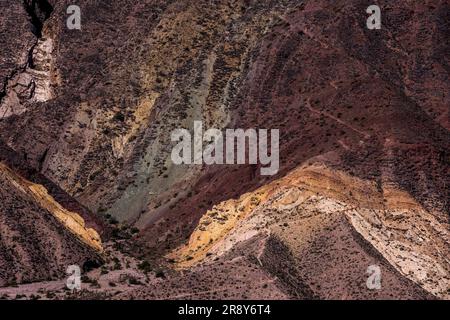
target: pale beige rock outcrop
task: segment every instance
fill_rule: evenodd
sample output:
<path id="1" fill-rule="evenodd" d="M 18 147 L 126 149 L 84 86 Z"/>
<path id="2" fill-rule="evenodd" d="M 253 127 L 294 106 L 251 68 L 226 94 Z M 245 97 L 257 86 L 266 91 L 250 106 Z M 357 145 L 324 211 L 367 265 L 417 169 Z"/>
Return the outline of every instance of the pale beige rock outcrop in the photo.
<path id="1" fill-rule="evenodd" d="M 33 65 L 27 64 L 23 71 L 19 72 L 7 82 L 6 94 L 0 106 L 0 118 L 7 118 L 13 115 L 20 115 L 28 110 L 24 102 L 43 102 L 48 101 L 54 98 L 54 94 L 52 86 L 58 79 L 57 70 L 54 70 L 54 59 L 52 55 L 53 49 L 53 40 L 50 38 L 42 38 L 37 40 L 35 47 L 32 50 Z"/>
<path id="2" fill-rule="evenodd" d="M 321 165 L 314 165 L 297 168 L 284 177 L 236 199 L 225 201 L 217 205 L 203 216 L 187 244 L 171 254 L 170 258 L 177 258 L 179 268 L 188 267 L 224 254 L 238 243 L 248 239 L 259 233 L 271 233 L 271 227 L 279 221 L 284 221 L 296 211 L 296 220 L 316 215 L 331 215 L 337 213 L 345 215 L 355 230 L 368 242 L 396 269 L 406 277 L 415 282 L 431 293 L 442 298 L 449 298 L 450 280 L 450 229 L 444 218 L 439 220 L 435 217 L 445 213 L 436 212 L 430 213 L 406 192 L 392 186 L 387 186 L 379 190 L 374 182 L 363 180 Z"/>
<path id="3" fill-rule="evenodd" d="M 30 182 L 22 177 L 11 171 L 7 166 L 0 162 L 0 170 L 20 191 L 33 197 L 40 206 L 55 216 L 61 223 L 64 226 L 80 240 L 97 251 L 102 253 L 103 249 L 101 239 L 98 233 L 94 229 L 85 227 L 84 219 L 78 214 L 67 210 L 58 203 L 54 199 L 48 192 L 44 186 Z"/>

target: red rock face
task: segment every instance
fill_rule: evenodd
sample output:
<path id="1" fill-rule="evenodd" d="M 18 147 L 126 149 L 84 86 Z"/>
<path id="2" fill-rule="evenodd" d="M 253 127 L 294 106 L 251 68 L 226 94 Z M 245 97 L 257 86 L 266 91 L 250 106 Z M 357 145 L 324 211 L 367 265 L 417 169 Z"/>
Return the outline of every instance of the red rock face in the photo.
<path id="1" fill-rule="evenodd" d="M 82 30 L 69 30 L 64 23 L 68 1 L 24 1 L 24 6 L 6 2 L 0 23 L 7 32 L 2 32 L 0 58 L 0 132 L 0 161 L 33 183 L 42 184 L 59 204 L 83 217 L 87 225 L 108 238 L 103 216 L 140 230 L 126 247 L 127 253 L 174 270 L 185 268 L 200 285 L 214 286 L 214 280 L 200 277 L 197 268 L 208 262 L 213 274 L 220 274 L 220 263 L 233 263 L 239 252 L 250 262 L 255 257 L 266 257 L 254 274 L 237 262 L 237 269 L 249 272 L 248 279 L 258 278 L 261 272 L 281 278 L 273 298 L 398 298 L 448 297 L 448 292 L 436 282 L 447 284 L 450 267 L 444 258 L 449 246 L 449 172 L 450 154 L 448 24 L 449 5 L 444 0 L 404 4 L 381 0 L 382 28 L 370 31 L 366 26 L 368 1 L 223 1 L 219 3 L 147 0 L 136 2 L 121 0 L 104 6 L 96 0 L 81 3 Z M 182 128 L 192 129 L 194 121 L 203 121 L 205 128 L 280 129 L 280 169 L 275 176 L 260 176 L 261 165 L 175 165 L 171 160 L 171 131 Z M 369 261 L 382 265 L 389 279 L 387 289 L 378 295 L 360 289 Z M 296 188 L 302 188 L 297 197 L 307 199 L 301 213 L 292 219 L 290 210 L 276 210 L 277 197 L 286 198 Z M 279 251 L 281 259 L 300 280 L 292 283 L 270 257 Z M 336 267 L 319 272 L 312 262 L 330 255 Z M 297 173 L 316 165 L 310 182 L 297 182 Z M 178 276 L 167 280 L 157 297 L 171 297 L 165 293 L 179 281 Z M 123 297 L 150 297 L 148 293 L 159 289 L 144 287 Z M 361 183 L 367 191 L 368 204 L 355 185 Z M 331 216 L 330 221 L 313 218 L 317 212 Z M 209 289 L 200 294 L 184 292 L 179 295 L 206 297 Z M 344 246 L 358 252 L 351 259 Z M 218 222 L 207 217 L 220 211 Z M 305 261 L 295 253 L 299 250 L 308 257 Z M 346 209 L 337 213 L 333 206 L 341 205 Z M 328 236 L 341 239 L 334 246 Z M 243 293 L 233 291 L 231 296 L 241 298 Z M 302 239 L 318 237 L 305 245 Z M 289 233 L 298 233 L 298 238 L 290 238 Z M 334 287 L 328 283 L 339 277 Z"/>
<path id="2" fill-rule="evenodd" d="M 288 14 L 262 38 L 253 52 L 251 65 L 242 81 L 239 93 L 230 108 L 233 115 L 230 127 L 247 128 L 281 128 L 281 169 L 278 177 L 309 160 L 329 163 L 354 175 L 383 183 L 395 183 L 410 192 L 425 205 L 448 212 L 446 173 L 448 169 L 448 128 L 446 124 L 449 100 L 445 92 L 448 85 L 438 79 L 449 79 L 441 59 L 433 60 L 442 50 L 437 47 L 417 47 L 410 38 L 412 34 L 421 32 L 416 24 L 423 19 L 418 17 L 423 8 L 411 8 L 410 15 L 402 15 L 403 8 L 389 7 L 386 13 L 386 29 L 375 33 L 365 28 L 365 16 L 358 13 L 365 10 L 364 4 L 336 4 L 332 6 L 318 2 L 303 6 Z M 230 169 L 219 167 L 205 169 L 209 172 L 198 182 L 199 196 L 192 199 L 192 207 L 204 200 L 206 206 L 238 196 L 270 181 L 257 175 L 259 168 L 248 166 Z M 418 92 L 412 89 L 414 79 L 422 84 L 427 77 L 436 78 L 439 94 L 421 101 L 417 97 Z M 427 64 L 430 70 L 419 77 L 413 72 L 422 56 L 430 57 Z M 437 30 L 444 5 L 433 5 L 432 10 Z M 431 197 L 429 187 L 419 180 L 423 171 L 437 192 Z M 183 201 L 180 210 L 200 214 L 201 210 L 192 209 Z M 398 24 L 395 36 L 387 29 Z M 428 20 L 421 25 L 422 30 L 430 24 Z M 434 38 L 443 38 L 445 34 L 437 33 Z"/>

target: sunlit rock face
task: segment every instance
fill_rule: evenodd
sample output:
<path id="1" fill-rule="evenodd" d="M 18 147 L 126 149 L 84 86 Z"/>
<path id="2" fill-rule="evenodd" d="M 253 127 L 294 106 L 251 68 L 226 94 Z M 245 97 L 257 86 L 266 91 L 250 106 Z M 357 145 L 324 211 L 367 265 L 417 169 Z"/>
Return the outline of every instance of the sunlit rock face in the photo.
<path id="1" fill-rule="evenodd" d="M 102 246 L 99 234 L 94 230 L 85 226 L 85 222 L 77 213 L 68 211 L 59 204 L 54 199 L 42 185 L 35 184 L 14 173 L 11 169 L 0 162 L 0 196 L 2 200 L 0 207 L 0 263 L 2 270 L 0 277 L 0 286 L 41 281 L 56 280 L 65 276 L 68 265 L 77 265 L 81 267 L 88 261 L 99 264 L 102 260 L 101 254 Z"/>
<path id="2" fill-rule="evenodd" d="M 323 239 L 321 233 L 325 232 L 338 243 L 351 246 L 349 240 L 361 237 L 368 247 L 372 247 L 380 253 L 387 262 L 406 278 L 414 282 L 427 291 L 442 298 L 448 298 L 448 290 L 450 283 L 447 259 L 449 253 L 450 227 L 446 219 L 446 215 L 440 212 L 428 212 L 405 191 L 391 187 L 385 187 L 379 190 L 374 182 L 359 179 L 348 175 L 338 170 L 316 165 L 296 169 L 284 177 L 236 199 L 226 201 L 215 206 L 203 216 L 186 246 L 170 255 L 178 260 L 178 267 L 185 268 L 205 261 L 213 261 L 219 256 L 226 254 L 240 243 L 262 236 L 268 241 L 274 237 L 292 254 L 295 261 L 293 270 L 300 266 L 305 267 L 302 254 L 317 258 L 315 262 L 329 269 L 328 280 L 332 273 L 338 278 L 334 284 L 335 288 L 327 285 L 328 290 L 335 292 L 335 298 L 339 298 L 340 288 L 353 285 L 361 262 L 357 259 L 367 259 L 372 254 L 364 251 L 354 256 L 348 256 L 349 260 L 343 261 L 339 260 L 351 249 L 328 243 Z M 265 264 L 260 260 L 264 253 L 265 244 L 257 256 L 263 268 Z M 323 241 L 323 247 L 317 247 L 318 253 L 312 249 L 318 245 L 315 241 Z M 317 274 L 320 288 L 326 278 Z M 318 262 L 326 256 L 330 257 L 328 262 Z M 336 270 L 332 270 L 338 261 L 341 267 Z M 311 284 L 313 279 L 306 280 Z M 272 266 L 268 262 L 267 269 Z"/>

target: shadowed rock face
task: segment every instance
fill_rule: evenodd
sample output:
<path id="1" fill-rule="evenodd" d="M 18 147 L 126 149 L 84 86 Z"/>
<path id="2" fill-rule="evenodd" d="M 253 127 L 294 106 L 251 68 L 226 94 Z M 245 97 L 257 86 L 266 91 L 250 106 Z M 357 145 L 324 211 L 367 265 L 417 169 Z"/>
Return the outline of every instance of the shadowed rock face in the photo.
<path id="1" fill-rule="evenodd" d="M 69 1 L 55 1 L 3 1 L 1 23 L 0 78 L 0 137 L 11 154 L 0 159 L 27 179 L 45 186 L 54 199 L 69 211 L 76 212 L 101 235 L 105 227 L 93 213 L 108 214 L 141 230 L 134 240 L 137 254 L 161 261 L 165 256 L 175 260 L 175 269 L 186 268 L 196 280 L 203 265 L 220 275 L 220 263 L 238 257 L 234 250 L 249 259 L 262 258 L 254 265 L 262 272 L 282 278 L 278 297 L 361 298 L 419 297 L 448 297 L 450 267 L 448 263 L 450 195 L 448 183 L 450 154 L 448 35 L 449 5 L 444 1 L 426 1 L 404 4 L 381 1 L 382 30 L 367 30 L 366 25 L 368 1 L 246 1 L 242 0 L 218 1 L 83 1 L 81 31 L 66 29 L 64 18 Z M 203 121 L 206 128 L 249 128 L 280 129 L 280 172 L 273 177 L 259 176 L 260 166 L 175 166 L 170 159 L 172 129 L 193 128 L 193 121 Z M 366 291 L 364 281 L 369 264 L 379 264 L 388 276 L 384 291 L 377 295 Z M 301 280 L 293 283 L 269 258 L 278 254 Z M 279 210 L 277 197 L 296 206 Z M 140 297 L 150 297 L 146 288 L 134 293 Z M 198 281 L 213 287 L 214 280 L 203 279 Z M 173 279 L 164 285 L 169 288 L 178 281 Z"/>

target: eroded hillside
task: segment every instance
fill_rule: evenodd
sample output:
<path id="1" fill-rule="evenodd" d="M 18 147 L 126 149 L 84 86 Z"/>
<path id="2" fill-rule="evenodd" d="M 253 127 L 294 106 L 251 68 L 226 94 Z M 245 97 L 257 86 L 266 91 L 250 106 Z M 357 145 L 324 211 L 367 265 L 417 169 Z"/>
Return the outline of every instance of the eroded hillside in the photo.
<path id="1" fill-rule="evenodd" d="M 59 279 L 64 276 L 69 265 L 85 266 L 89 265 L 99 265 L 102 259 L 101 255 L 102 247 L 100 237 L 96 231 L 90 228 L 86 228 L 84 221 L 78 214 L 65 209 L 53 199 L 42 185 L 33 184 L 15 173 L 9 168 L 0 162 L 0 195 L 2 200 L 0 206 L 0 263 L 1 267 L 0 280 L 0 286 L 10 285 L 20 283 Z"/>
<path id="2" fill-rule="evenodd" d="M 68 0 L 1 1 L 0 28 L 0 139 L 2 226 L 17 225 L 16 208 L 28 222 L 38 218 L 36 227 L 27 222 L 10 241 L 2 242 L 7 253 L 19 240 L 19 259 L 7 273 L 8 282 L 21 264 L 31 270 L 41 263 L 48 266 L 49 252 L 22 244 L 30 238 L 42 241 L 57 237 L 59 262 L 55 270 L 100 248 L 100 238 L 110 239 L 104 216 L 114 223 L 112 261 L 120 248 L 131 261 L 124 264 L 152 266 L 138 272 L 142 283 L 118 293 L 107 274 L 94 274 L 101 286 L 88 294 L 104 294 L 103 298 L 329 298 L 346 299 L 373 298 L 449 298 L 450 120 L 448 36 L 449 4 L 445 1 L 378 1 L 383 17 L 381 30 L 368 30 L 366 9 L 372 1 L 284 0 L 167 1 L 153 0 L 82 1 L 81 5 L 82 30 L 69 30 L 66 25 Z M 171 131 L 182 128 L 193 129 L 194 121 L 202 121 L 205 128 L 280 129 L 280 170 L 275 176 L 260 176 L 260 165 L 175 165 L 171 159 Z M 373 264 L 382 268 L 383 290 L 373 291 L 366 289 L 367 268 Z M 115 282 L 121 282 L 119 263 L 111 263 Z M 40 280 L 52 267 L 44 272 L 37 271 L 29 280 Z M 167 270 L 165 278 L 157 277 L 160 268 Z M 243 288 L 252 288 L 255 293 L 249 297 Z M 77 249 L 66 249 L 75 240 Z M 53 228 L 42 234 L 37 228 Z M 130 236 L 126 228 L 136 228 Z"/>
<path id="3" fill-rule="evenodd" d="M 293 261 L 290 267 L 303 275 L 304 283 L 315 294 L 331 298 L 330 292 L 336 292 L 335 298 L 340 298 L 344 288 L 361 285 L 353 277 L 367 265 L 382 263 L 393 266 L 392 277 L 399 277 L 396 271 L 421 286 L 427 291 L 447 299 L 450 283 L 448 258 L 449 254 L 450 229 L 444 213 L 440 212 L 429 213 L 405 191 L 389 186 L 378 189 L 375 182 L 365 181 L 326 167 L 316 165 L 299 168 L 284 177 L 243 196 L 236 200 L 230 200 L 217 205 L 203 216 L 187 245 L 171 255 L 178 260 L 178 267 L 185 268 L 205 261 L 213 261 L 216 257 L 227 253 L 240 243 L 261 236 L 267 236 L 256 256 L 264 268 L 264 259 L 269 259 L 272 263 L 278 259 L 278 254 L 287 254 Z M 274 241 L 278 241 L 285 251 L 276 249 L 270 254 L 266 253 Z M 389 283 L 393 294 L 398 283 Z"/>

